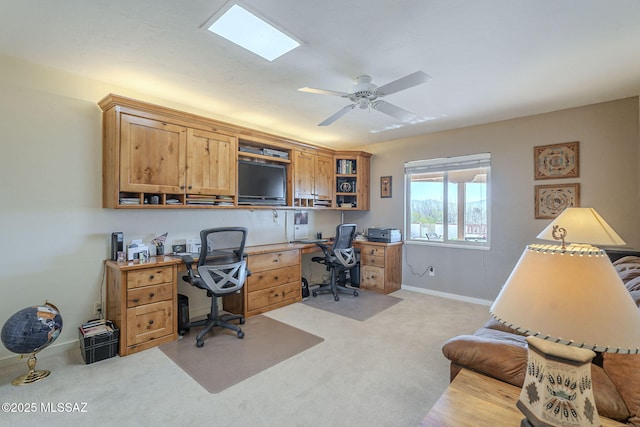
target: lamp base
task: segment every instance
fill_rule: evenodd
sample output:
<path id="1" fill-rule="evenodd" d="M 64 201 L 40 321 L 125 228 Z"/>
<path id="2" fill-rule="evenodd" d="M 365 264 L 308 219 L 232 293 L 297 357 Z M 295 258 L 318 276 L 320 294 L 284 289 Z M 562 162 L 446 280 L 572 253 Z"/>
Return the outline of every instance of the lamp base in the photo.
<path id="1" fill-rule="evenodd" d="M 516 405 L 527 418 L 521 423 L 521 427 L 546 427 L 557 426 L 570 427 L 601 426 L 592 391 L 591 368 L 590 360 L 596 355 L 593 351 L 564 345 L 534 337 L 527 337 L 529 348 L 526 374 L 519 400 Z"/>
<path id="2" fill-rule="evenodd" d="M 41 380 L 45 378 L 50 375 L 50 370 L 35 370 L 35 367 L 37 360 L 34 354 L 31 354 L 28 359 L 27 364 L 28 364 L 29 372 L 16 378 L 12 381 L 12 385 L 16 386 L 30 384 Z"/>

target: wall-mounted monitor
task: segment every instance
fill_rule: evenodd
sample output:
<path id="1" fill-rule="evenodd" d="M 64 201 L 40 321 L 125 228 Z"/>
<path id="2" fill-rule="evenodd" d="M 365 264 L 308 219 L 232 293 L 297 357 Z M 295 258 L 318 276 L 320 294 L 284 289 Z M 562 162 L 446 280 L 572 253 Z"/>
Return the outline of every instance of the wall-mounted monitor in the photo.
<path id="1" fill-rule="evenodd" d="M 238 203 L 248 205 L 286 205 L 287 174 L 285 165 L 255 162 L 240 160 L 238 163 Z"/>

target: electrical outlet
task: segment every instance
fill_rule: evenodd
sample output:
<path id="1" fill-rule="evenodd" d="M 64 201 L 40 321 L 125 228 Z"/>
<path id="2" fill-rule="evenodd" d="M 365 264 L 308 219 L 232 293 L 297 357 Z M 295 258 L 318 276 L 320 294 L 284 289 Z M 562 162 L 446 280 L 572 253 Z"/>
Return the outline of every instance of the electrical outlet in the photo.
<path id="1" fill-rule="evenodd" d="M 429 276 L 435 276 L 435 270 L 433 266 L 429 266 L 428 269 Z"/>
<path id="2" fill-rule="evenodd" d="M 93 314 L 96 316 L 101 316 L 102 314 L 102 305 L 101 301 L 97 301 L 95 302 L 94 303 L 94 307 Z"/>

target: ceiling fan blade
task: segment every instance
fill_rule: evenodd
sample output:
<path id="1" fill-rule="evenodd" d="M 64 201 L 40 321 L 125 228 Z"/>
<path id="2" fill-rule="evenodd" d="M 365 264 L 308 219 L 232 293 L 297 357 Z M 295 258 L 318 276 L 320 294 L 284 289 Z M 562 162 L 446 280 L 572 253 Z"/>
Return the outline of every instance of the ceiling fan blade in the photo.
<path id="1" fill-rule="evenodd" d="M 414 86 L 424 83 L 431 79 L 431 77 L 422 71 L 418 71 L 379 87 L 377 88 L 378 96 L 384 96 L 407 89 Z"/>
<path id="2" fill-rule="evenodd" d="M 336 91 L 320 89 L 305 87 L 301 88 L 299 88 L 298 91 L 312 93 L 316 94 L 329 95 L 345 97 L 348 97 L 349 95 L 348 93 Z"/>
<path id="3" fill-rule="evenodd" d="M 393 104 L 380 100 L 379 100 L 372 103 L 372 107 L 377 110 L 381 112 L 391 116 L 403 122 L 407 122 L 417 117 L 414 113 L 403 109 Z"/>
<path id="4" fill-rule="evenodd" d="M 356 104 L 350 104 L 340 110 L 322 122 L 317 125 L 320 126 L 327 126 L 331 124 L 338 119 L 356 107 Z"/>

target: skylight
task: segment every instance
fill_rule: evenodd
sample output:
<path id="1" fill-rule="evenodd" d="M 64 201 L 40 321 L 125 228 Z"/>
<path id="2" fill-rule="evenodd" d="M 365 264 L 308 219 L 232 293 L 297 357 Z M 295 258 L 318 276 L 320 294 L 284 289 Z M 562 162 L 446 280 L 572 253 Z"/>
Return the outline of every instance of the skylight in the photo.
<path id="1" fill-rule="evenodd" d="M 300 43 L 238 5 L 234 4 L 209 27 L 208 30 L 223 37 L 236 44 L 257 54 L 270 61 L 272 61 L 300 45 Z"/>

